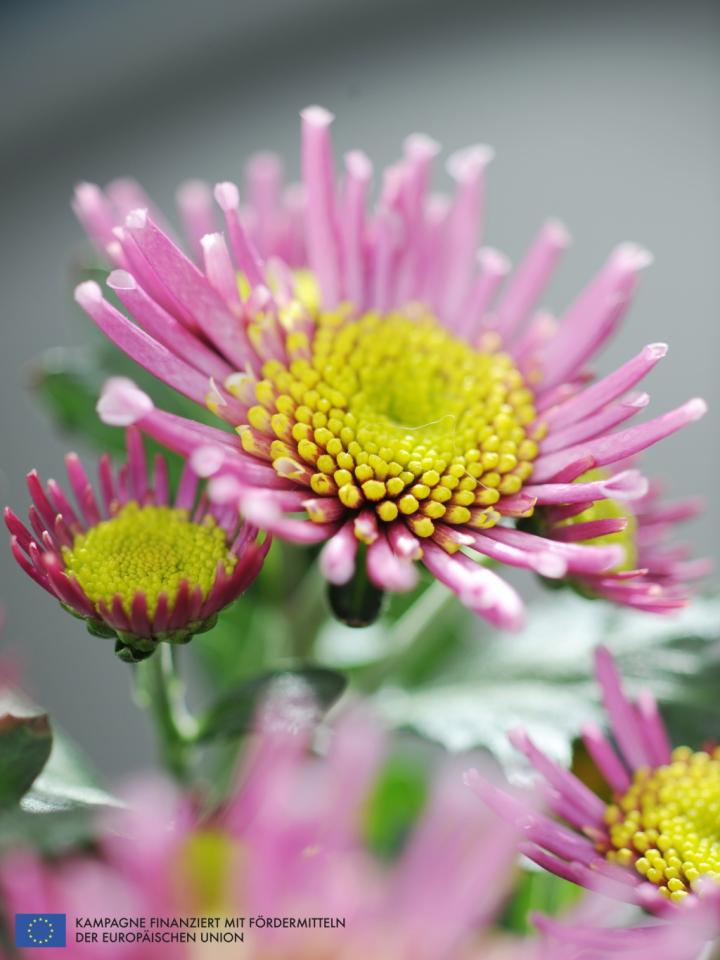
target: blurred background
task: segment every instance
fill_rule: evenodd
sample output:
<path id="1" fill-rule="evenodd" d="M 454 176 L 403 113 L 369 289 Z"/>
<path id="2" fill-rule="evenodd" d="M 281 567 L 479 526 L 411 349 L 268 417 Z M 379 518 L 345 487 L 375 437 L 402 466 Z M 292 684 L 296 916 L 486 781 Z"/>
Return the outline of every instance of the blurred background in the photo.
<path id="1" fill-rule="evenodd" d="M 713 0 L 581 3 L 396 0 L 265 0 L 163 0 L 35 0 L 0 4 L 0 184 L 2 347 L 0 351 L 0 499 L 25 513 L 24 473 L 35 465 L 45 477 L 60 475 L 68 441 L 57 434 L 27 388 L 34 358 L 52 346 L 80 346 L 86 331 L 71 302 L 71 267 L 84 242 L 68 205 L 74 182 L 132 174 L 168 209 L 178 182 L 186 178 L 237 179 L 247 155 L 265 146 L 280 151 L 292 176 L 298 173 L 298 110 L 316 101 L 336 112 L 335 141 L 338 152 L 362 145 L 380 165 L 396 158 L 404 135 L 417 129 L 430 133 L 450 149 L 479 140 L 495 146 L 486 240 L 517 260 L 542 220 L 552 214 L 567 222 L 575 239 L 546 302 L 560 310 L 619 240 L 640 241 L 656 255 L 627 321 L 597 367 L 602 373 L 649 341 L 669 341 L 672 351 L 648 381 L 655 414 L 698 393 L 709 401 L 711 414 L 651 453 L 646 461 L 678 497 L 701 491 L 708 499 L 707 513 L 690 531 L 699 552 L 718 557 L 720 448 L 718 437 L 720 327 L 720 6 Z M 31 584 L 2 549 L 0 595 L 5 611 L 3 644 L 19 655 L 29 691 L 106 772 L 115 777 L 152 757 L 149 728 L 128 702 L 129 670 Z"/>

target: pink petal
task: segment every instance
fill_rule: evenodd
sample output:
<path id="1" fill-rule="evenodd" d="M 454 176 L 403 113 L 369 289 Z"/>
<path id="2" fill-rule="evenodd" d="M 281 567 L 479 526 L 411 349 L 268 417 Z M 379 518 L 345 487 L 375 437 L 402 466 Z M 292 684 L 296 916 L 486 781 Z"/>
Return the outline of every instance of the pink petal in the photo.
<path id="1" fill-rule="evenodd" d="M 536 483 L 553 480 L 562 469 L 581 455 L 591 456 L 598 467 L 614 463 L 634 455 L 702 417 L 707 412 L 707 405 L 701 398 L 694 398 L 683 405 L 649 421 L 556 453 L 540 457 L 534 462 L 533 479 Z"/>
<path id="2" fill-rule="evenodd" d="M 238 267 L 245 276 L 252 288 L 265 284 L 263 264 L 240 219 L 239 210 L 239 192 L 237 186 L 230 182 L 224 182 L 216 185 L 214 193 L 216 200 L 224 213 L 231 245 Z"/>
<path id="3" fill-rule="evenodd" d="M 497 319 L 494 326 L 505 344 L 510 341 L 519 327 L 539 300 L 553 273 L 562 253 L 570 242 L 569 234 L 563 224 L 557 221 L 548 221 L 544 226 L 523 259 L 514 272 L 506 290 L 499 301 L 495 310 Z"/>
<path id="4" fill-rule="evenodd" d="M 309 266 L 317 277 L 322 293 L 323 304 L 326 309 L 333 309 L 341 300 L 340 271 L 337 256 L 338 244 L 332 150 L 329 131 L 334 116 L 321 107 L 311 106 L 302 111 L 302 167 L 306 196 L 306 231 Z"/>
<path id="5" fill-rule="evenodd" d="M 232 364 L 238 369 L 243 369 L 247 355 L 247 350 L 238 321 L 202 273 L 171 241 L 141 209 L 129 215 L 126 227 L 155 271 L 181 305 L 187 310 L 205 335 L 225 357 Z"/>
<path id="6" fill-rule="evenodd" d="M 605 647 L 598 647 L 595 655 L 596 675 L 602 690 L 603 700 L 610 722 L 613 735 L 625 759 L 633 771 L 644 766 L 652 766 L 653 762 L 645 743 L 642 726 L 634 710 L 631 702 L 623 692 L 621 681 L 610 652 Z"/>
<path id="7" fill-rule="evenodd" d="M 645 346 L 639 354 L 610 374 L 573 396 L 549 409 L 539 406 L 543 411 L 542 420 L 552 426 L 559 422 L 563 428 L 587 417 L 596 414 L 598 410 L 617 398 L 636 385 L 667 353 L 668 347 L 663 343 L 656 343 Z"/>

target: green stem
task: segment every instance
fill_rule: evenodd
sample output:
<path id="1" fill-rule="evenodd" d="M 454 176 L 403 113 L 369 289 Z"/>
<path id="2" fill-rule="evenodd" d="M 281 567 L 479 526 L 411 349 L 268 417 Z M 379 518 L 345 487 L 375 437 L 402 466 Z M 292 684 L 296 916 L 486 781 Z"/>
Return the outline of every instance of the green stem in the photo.
<path id="1" fill-rule="evenodd" d="M 197 723 L 188 711 L 184 699 L 184 685 L 178 673 L 175 658 L 175 647 L 162 642 L 155 654 L 137 665 L 137 697 L 140 704 L 147 709 L 153 720 L 163 762 L 170 773 L 181 782 L 188 782 L 191 773 L 192 751 L 197 732 Z"/>
<path id="2" fill-rule="evenodd" d="M 452 605 L 456 600 L 455 595 L 448 588 L 435 579 L 429 586 L 396 623 L 390 633 L 391 648 L 401 655 L 411 648 L 426 632 L 435 620 L 448 605 Z"/>
<path id="3" fill-rule="evenodd" d="M 311 659 L 314 646 L 318 631 L 327 613 L 327 605 L 325 595 L 325 582 L 319 571 L 316 560 L 302 578 L 286 603 L 285 616 L 290 641 L 288 652 L 292 658 L 301 662 Z"/>
<path id="4" fill-rule="evenodd" d="M 376 689 L 388 675 L 402 669 L 407 661 L 416 657 L 423 641 L 434 642 L 435 636 L 431 628 L 448 607 L 453 607 L 457 601 L 455 595 L 436 579 L 429 586 L 395 624 L 388 634 L 388 655 L 381 663 L 373 664 L 359 674 L 358 679 L 364 689 Z"/>

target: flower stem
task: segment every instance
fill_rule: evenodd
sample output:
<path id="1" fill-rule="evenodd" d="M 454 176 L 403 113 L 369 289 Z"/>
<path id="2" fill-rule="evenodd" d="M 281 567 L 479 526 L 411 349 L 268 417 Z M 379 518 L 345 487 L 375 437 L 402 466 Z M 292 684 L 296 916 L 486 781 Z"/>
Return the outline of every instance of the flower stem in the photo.
<path id="1" fill-rule="evenodd" d="M 286 604 L 285 614 L 290 642 L 289 654 L 292 658 L 302 662 L 311 659 L 315 640 L 320 626 L 326 615 L 325 582 L 319 571 L 317 561 L 308 570 L 298 584 Z"/>
<path id="2" fill-rule="evenodd" d="M 417 600 L 395 624 L 390 632 L 391 646 L 399 655 L 404 653 L 420 638 L 425 634 L 447 607 L 455 603 L 456 597 L 448 588 L 438 581 L 433 581 Z"/>
<path id="3" fill-rule="evenodd" d="M 192 749 L 196 739 L 197 723 L 187 710 L 184 699 L 184 684 L 177 670 L 174 646 L 162 642 L 155 654 L 137 665 L 137 698 L 140 705 L 147 709 L 153 720 L 163 762 L 170 773 L 181 782 L 187 782 L 190 778 L 192 759 Z"/>
<path id="4" fill-rule="evenodd" d="M 441 616 L 448 616 L 448 609 L 458 606 L 456 596 L 438 581 L 433 581 L 388 632 L 387 644 L 389 653 L 382 662 L 373 664 L 360 671 L 358 679 L 364 690 L 376 690 L 390 674 L 395 674 L 416 658 L 424 642 L 432 643 L 435 639 L 434 627 Z"/>

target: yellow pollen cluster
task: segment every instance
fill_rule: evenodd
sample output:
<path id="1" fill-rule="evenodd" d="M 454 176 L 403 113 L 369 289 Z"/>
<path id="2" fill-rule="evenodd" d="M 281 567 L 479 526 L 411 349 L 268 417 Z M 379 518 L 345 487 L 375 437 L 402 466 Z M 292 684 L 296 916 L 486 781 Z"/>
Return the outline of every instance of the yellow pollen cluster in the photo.
<path id="1" fill-rule="evenodd" d="M 626 794 L 615 804 L 608 806 L 605 817 L 612 847 L 606 852 L 607 860 L 627 866 L 633 864 L 638 873 L 659 887 L 661 893 L 677 903 L 686 897 L 694 881 L 704 875 L 720 882 L 720 747 L 711 754 L 680 747 L 673 751 L 671 763 L 653 770 L 638 770 Z"/>
<path id="2" fill-rule="evenodd" d="M 433 535 L 435 521 L 489 528 L 500 518 L 493 506 L 502 496 L 516 494 L 531 474 L 541 432 L 527 429 L 536 419 L 533 396 L 510 358 L 501 352 L 479 352 L 449 334 L 433 317 L 418 306 L 415 313 L 369 314 L 353 320 L 340 311 L 316 316 L 314 337 L 297 329 L 286 336 L 289 364 L 267 361 L 255 390 L 258 403 L 249 410 L 249 424 L 238 429 L 246 451 L 270 457 L 278 474 L 310 487 L 317 496 L 335 495 L 350 511 L 371 505 L 380 521 L 391 522 L 401 516 L 420 538 Z M 326 518 L 310 510 L 311 519 L 321 521 Z"/>
<path id="3" fill-rule="evenodd" d="M 624 530 L 591 539 L 583 542 L 596 546 L 623 546 L 626 561 L 612 569 L 616 573 L 634 569 L 637 562 L 637 550 L 636 537 L 637 521 L 630 509 L 620 501 L 611 499 L 603 499 L 593 502 L 586 510 L 558 524 L 563 526 L 608 519 L 625 519 L 627 524 Z M 578 477 L 575 482 L 591 482 L 608 479 L 610 473 L 601 469 L 594 469 Z"/>
<path id="4" fill-rule="evenodd" d="M 218 560 L 223 562 L 226 573 L 232 572 L 237 560 L 227 549 L 224 532 L 211 517 L 206 517 L 201 524 L 190 521 L 187 511 L 165 506 L 140 506 L 132 500 L 113 517 L 76 536 L 72 547 L 62 550 L 67 574 L 75 578 L 92 603 L 104 602 L 109 607 L 115 595 L 120 595 L 125 612 L 129 613 L 134 595 L 140 591 L 146 595 L 148 614 L 153 617 L 161 593 L 165 592 L 171 609 L 181 583 L 185 579 L 192 590 L 199 585 L 205 598 L 214 583 Z"/>

